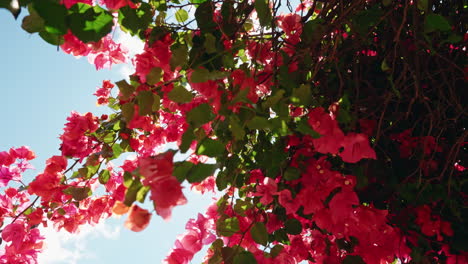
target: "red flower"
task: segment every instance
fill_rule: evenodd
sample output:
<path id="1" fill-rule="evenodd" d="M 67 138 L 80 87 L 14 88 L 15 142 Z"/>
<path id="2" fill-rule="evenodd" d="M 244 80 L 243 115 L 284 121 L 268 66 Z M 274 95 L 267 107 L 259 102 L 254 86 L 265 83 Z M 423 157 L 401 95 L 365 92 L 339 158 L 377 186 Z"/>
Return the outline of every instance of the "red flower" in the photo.
<path id="1" fill-rule="evenodd" d="M 374 150 L 370 147 L 368 137 L 365 134 L 348 133 L 344 139 L 342 145 L 345 149 L 339 154 L 344 161 L 350 163 L 355 163 L 359 161 L 364 158 L 376 159 L 376 154 Z"/>

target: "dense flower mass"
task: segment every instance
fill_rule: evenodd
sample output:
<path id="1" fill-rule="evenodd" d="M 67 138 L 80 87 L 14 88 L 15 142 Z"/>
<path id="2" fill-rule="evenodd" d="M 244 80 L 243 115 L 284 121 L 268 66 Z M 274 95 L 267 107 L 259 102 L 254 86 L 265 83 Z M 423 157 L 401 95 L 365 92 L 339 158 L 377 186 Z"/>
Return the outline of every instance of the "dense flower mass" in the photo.
<path id="1" fill-rule="evenodd" d="M 91 113 L 71 113 L 60 136 L 60 153 L 46 160 L 45 168 L 29 182 L 22 178 L 36 154 L 26 146 L 0 152 L 0 220 L 1 234 L 0 263 L 35 263 L 46 242 L 37 227 L 49 225 L 76 234 L 85 223 L 93 225 L 112 215 L 126 215 L 125 227 L 136 232 L 144 231 L 151 223 L 153 212 L 168 221 L 174 208 L 188 203 L 184 192 L 215 193 L 216 201 L 205 212 L 190 220 L 163 262 L 171 264 L 189 264 L 204 247 L 208 247 L 203 263 L 317 263 L 321 264 L 356 263 L 425 263 L 468 264 L 467 228 L 466 152 L 467 148 L 466 111 L 460 95 L 466 85 L 466 27 L 462 22 L 465 7 L 446 1 L 303 1 L 295 8 L 292 2 L 263 0 L 241 1 L 214 1 L 66 0 L 55 2 L 33 0 L 21 27 L 76 57 L 86 56 L 99 70 L 130 61 L 135 69 L 128 78 L 118 81 L 104 80 L 95 92 L 98 105 L 106 105 L 112 111 L 97 117 Z M 114 41 L 115 35 L 124 33 L 144 42 L 143 51 L 132 58 L 124 46 Z"/>

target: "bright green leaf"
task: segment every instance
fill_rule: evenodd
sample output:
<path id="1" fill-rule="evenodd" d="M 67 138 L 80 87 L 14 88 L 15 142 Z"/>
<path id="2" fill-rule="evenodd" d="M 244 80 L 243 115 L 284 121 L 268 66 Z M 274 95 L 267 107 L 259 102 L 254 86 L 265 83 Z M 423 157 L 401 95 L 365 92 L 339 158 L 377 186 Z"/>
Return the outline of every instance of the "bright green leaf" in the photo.
<path id="1" fill-rule="evenodd" d="M 147 195 L 150 190 L 150 186 L 143 186 L 143 187 L 139 189 L 136 195 L 136 201 L 143 203 L 144 202 Z"/>
<path id="2" fill-rule="evenodd" d="M 175 17 L 178 22 L 182 23 L 186 21 L 189 17 L 188 12 L 185 10 L 181 8 L 182 9 L 180 9 L 175 13 Z"/>
<path id="3" fill-rule="evenodd" d="M 67 31 L 67 27 L 66 23 L 67 11 L 66 7 L 55 2 L 46 0 L 35 0 L 33 3 L 34 10 L 36 10 L 38 15 L 43 19 L 46 32 L 51 34 L 58 35 L 64 35 Z"/>
<path id="4" fill-rule="evenodd" d="M 104 9 L 99 6 L 92 6 L 85 4 L 81 3 L 77 3 L 69 9 L 70 14 L 68 15 L 69 26 L 74 35 L 84 42 L 88 42 L 92 41 L 96 42 L 98 41 L 111 32 L 113 24 L 113 18 L 112 14 L 108 11 Z M 47 19 L 46 22 L 47 25 Z"/>
<path id="5" fill-rule="evenodd" d="M 53 34 L 48 32 L 44 30 L 44 31 L 39 32 L 39 36 L 45 41 L 52 45 L 57 46 L 61 45 L 64 43 L 64 39 L 62 35 L 58 34 Z"/>
<path id="6" fill-rule="evenodd" d="M 136 200 L 138 191 L 142 188 L 142 185 L 139 179 L 137 177 L 135 180 L 134 178 L 131 184 L 128 188 L 125 195 L 124 204 L 128 206 L 131 206 Z"/>
<path id="7" fill-rule="evenodd" d="M 236 216 L 231 218 L 220 218 L 216 223 L 216 229 L 218 233 L 222 236 L 228 237 L 233 235 L 240 230 L 239 221 Z"/>
<path id="8" fill-rule="evenodd" d="M 197 154 L 200 155 L 205 155 L 211 157 L 215 157 L 219 156 L 223 154 L 225 150 L 225 145 L 218 140 L 215 140 L 208 138 L 203 139 L 198 145 L 197 150 Z"/>
<path id="9" fill-rule="evenodd" d="M 132 8 L 128 5 L 120 8 L 119 11 L 119 24 L 123 27 L 124 31 L 128 31 L 132 35 L 136 35 L 142 30 L 146 29 L 152 21 L 153 17 L 153 11 L 151 5 L 145 2 L 141 2 L 138 8 Z"/>
<path id="10" fill-rule="evenodd" d="M 109 180 L 110 178 L 110 174 L 109 170 L 102 170 L 99 174 L 99 178 L 98 178 L 100 183 L 102 184 L 106 184 Z"/>

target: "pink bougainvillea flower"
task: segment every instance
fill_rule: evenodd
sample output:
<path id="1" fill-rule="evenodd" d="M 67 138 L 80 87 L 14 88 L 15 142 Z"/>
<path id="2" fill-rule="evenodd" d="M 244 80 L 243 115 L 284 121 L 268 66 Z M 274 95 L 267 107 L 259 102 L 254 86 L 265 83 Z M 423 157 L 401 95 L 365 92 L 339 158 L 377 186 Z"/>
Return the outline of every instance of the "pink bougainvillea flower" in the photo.
<path id="1" fill-rule="evenodd" d="M 190 188 L 192 190 L 194 190 L 202 194 L 203 194 L 206 192 L 216 193 L 215 186 L 216 188 L 216 180 L 214 176 L 210 176 L 206 178 L 206 179 L 199 183 L 193 183 Z"/>
<path id="2" fill-rule="evenodd" d="M 180 248 L 174 248 L 166 258 L 163 263 L 166 264 L 189 264 L 194 255 L 192 252 L 182 247 L 178 247 Z"/>
<path id="3" fill-rule="evenodd" d="M 290 190 L 286 189 L 285 189 L 279 192 L 279 202 L 286 210 L 286 214 L 292 214 L 296 212 L 299 209 L 300 205 L 294 198 L 293 200 Z"/>
<path id="4" fill-rule="evenodd" d="M 63 0 L 62 3 L 62 5 L 63 3 L 68 10 L 71 6 L 72 6 L 77 3 L 84 3 L 90 5 L 94 4 L 92 0 Z"/>
<path id="5" fill-rule="evenodd" d="M 345 149 L 339 154 L 344 161 L 350 163 L 355 163 L 365 158 L 376 159 L 376 154 L 374 150 L 370 147 L 368 137 L 364 134 L 350 133 L 345 136 L 342 145 Z"/>
<path id="6" fill-rule="evenodd" d="M 50 200 L 60 188 L 59 186 L 60 186 L 61 175 L 57 174 L 44 173 L 38 175 L 33 182 L 31 182 L 29 186 L 28 191 L 30 194 L 35 194 L 42 197 L 43 200 Z"/>
<path id="7" fill-rule="evenodd" d="M 143 230 L 149 225 L 151 218 L 151 214 L 148 210 L 140 208 L 139 206 L 134 204 L 131 208 L 130 208 L 128 217 L 126 221 L 125 222 L 125 227 L 135 232 L 139 232 Z"/>
<path id="8" fill-rule="evenodd" d="M 270 204 L 273 200 L 273 195 L 275 195 L 278 193 L 277 190 L 277 185 L 275 181 L 276 180 L 270 179 L 272 178 L 265 177 L 263 181 L 256 186 L 256 192 L 251 195 L 256 196 L 260 196 L 260 202 L 265 205 L 266 205 Z"/>
<path id="9" fill-rule="evenodd" d="M 108 103 L 109 101 L 110 94 L 111 90 L 114 86 L 109 80 L 104 80 L 102 84 L 102 87 L 99 87 L 93 95 L 97 96 L 98 98 L 98 105 L 104 105 Z"/>
<path id="10" fill-rule="evenodd" d="M 4 187 L 8 185 L 9 182 L 13 179 L 13 175 L 9 167 L 3 166 L 4 165 L 0 166 L 0 187 Z"/>
<path id="11" fill-rule="evenodd" d="M 14 163 L 15 159 L 7 152 L 6 151 L 2 151 L 1 153 L 0 151 L 0 165 L 9 166 Z"/>
<path id="12" fill-rule="evenodd" d="M 53 156 L 46 161 L 46 165 L 45 172 L 48 173 L 52 174 L 56 173 L 61 172 L 67 168 L 67 161 L 66 157 L 62 156 Z"/>
<path id="13" fill-rule="evenodd" d="M 18 221 L 16 222 L 8 225 L 3 228 L 1 235 L 3 240 L 9 242 L 21 243 L 25 237 L 27 232 L 26 232 L 24 224 Z"/>
<path id="14" fill-rule="evenodd" d="M 145 177 L 143 184 L 147 185 L 151 185 L 162 179 L 172 176 L 173 168 L 173 158 L 174 154 L 171 150 L 167 152 L 163 153 L 153 157 L 141 158 L 138 160 L 139 166 L 139 173 Z"/>
<path id="15" fill-rule="evenodd" d="M 187 200 L 182 191 L 182 187 L 179 181 L 173 176 L 167 177 L 150 186 L 151 188 L 151 199 L 153 200 L 157 214 L 164 218 L 162 219 L 169 220 L 171 215 L 172 208 L 178 205 L 182 205 L 187 203 Z"/>
<path id="16" fill-rule="evenodd" d="M 136 6 L 132 1 L 128 0 L 101 0 L 99 1 L 101 5 L 106 5 L 107 8 L 112 10 L 116 10 L 120 9 L 120 8 L 128 5 L 129 6 L 132 8 L 136 8 Z"/>
<path id="17" fill-rule="evenodd" d="M 15 158 L 18 159 L 22 159 L 31 160 L 35 158 L 36 157 L 35 153 L 26 146 L 20 146 L 22 147 L 15 148 L 11 148 L 9 151 L 10 155 Z"/>
<path id="18" fill-rule="evenodd" d="M 325 112 L 325 110 L 321 107 L 317 107 L 310 111 L 308 115 L 308 122 L 311 127 L 318 133 L 321 135 L 330 135 L 333 131 L 336 124 L 337 126 L 336 120 L 333 120 L 329 114 Z"/>

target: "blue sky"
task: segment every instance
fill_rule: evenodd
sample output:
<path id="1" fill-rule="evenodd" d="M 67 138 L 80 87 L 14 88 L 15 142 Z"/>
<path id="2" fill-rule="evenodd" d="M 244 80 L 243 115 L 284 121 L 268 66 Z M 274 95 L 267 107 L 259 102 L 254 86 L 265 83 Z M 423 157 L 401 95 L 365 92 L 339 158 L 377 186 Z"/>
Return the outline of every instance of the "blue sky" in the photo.
<path id="1" fill-rule="evenodd" d="M 26 175 L 24 180 L 28 182 L 44 168 L 45 159 L 59 153 L 59 136 L 68 116 L 73 109 L 81 113 L 91 112 L 97 115 L 108 112 L 106 107 L 96 107 L 96 98 L 92 95 L 103 80 L 108 79 L 114 82 L 124 78 L 123 72 L 128 72 L 129 69 L 115 66 L 112 70 L 95 71 L 94 65 L 89 64 L 86 58 L 77 59 L 60 51 L 41 40 L 37 34 L 31 35 L 20 28 L 22 16 L 16 22 L 8 11 L 0 8 L 0 30 L 2 37 L 0 48 L 2 55 L 0 62 L 0 119 L 2 124 L 0 131 L 0 151 L 8 150 L 10 147 L 26 145 L 36 152 L 37 158 L 32 162 L 36 169 L 33 173 Z M 177 235 L 183 233 L 185 224 L 188 219 L 196 216 L 198 212 L 203 212 L 211 202 L 210 197 L 191 193 L 187 187 L 184 191 L 189 201 L 187 205 L 175 208 L 171 222 L 165 222 L 155 214 L 149 227 L 141 233 L 135 233 L 123 227 L 125 216 L 120 219 L 111 218 L 103 225 L 92 228 L 87 227 L 78 235 L 70 235 L 50 231 L 45 231 L 49 238 L 49 250 L 41 264 L 62 264 L 85 263 L 89 264 L 126 263 L 160 263 L 172 247 Z M 200 255 L 192 263 L 200 263 Z M 148 203 L 145 208 L 152 209 Z"/>

